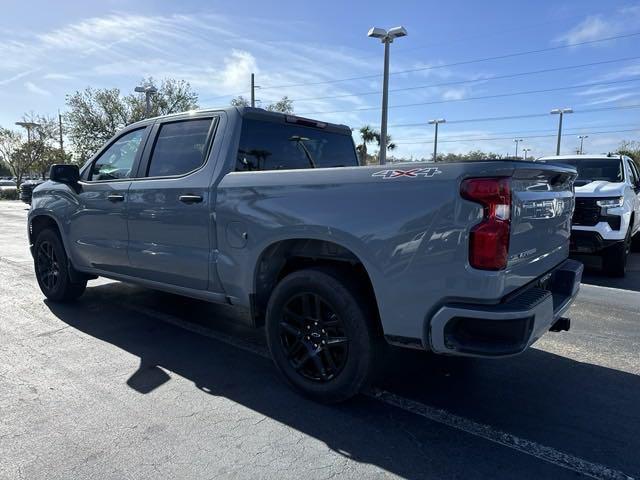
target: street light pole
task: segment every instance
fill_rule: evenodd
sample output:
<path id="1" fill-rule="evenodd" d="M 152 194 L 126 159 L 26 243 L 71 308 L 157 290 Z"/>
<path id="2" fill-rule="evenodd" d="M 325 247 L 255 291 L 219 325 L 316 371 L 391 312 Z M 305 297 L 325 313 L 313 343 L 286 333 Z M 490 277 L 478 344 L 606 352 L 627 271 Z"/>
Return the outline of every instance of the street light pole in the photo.
<path id="1" fill-rule="evenodd" d="M 583 145 L 584 139 L 590 137 L 587 135 L 581 135 L 577 137 L 580 139 L 580 147 L 579 154 L 582 155 L 583 153 Z"/>
<path id="2" fill-rule="evenodd" d="M 514 140 L 516 146 L 515 149 L 515 157 L 517 160 L 518 156 L 518 147 L 520 142 L 524 140 L 520 138 L 520 139 L 517 138 L 515 139 Z"/>
<path id="3" fill-rule="evenodd" d="M 562 126 L 563 122 L 563 115 L 566 114 L 573 113 L 573 110 L 570 108 L 558 108 L 550 111 L 551 114 L 558 114 L 559 116 L 557 143 L 556 155 L 560 155 L 561 145 Z"/>
<path id="4" fill-rule="evenodd" d="M 369 30 L 368 36 L 374 38 L 379 38 L 384 45 L 384 59 L 383 82 L 381 125 L 380 142 L 379 161 L 380 165 L 386 164 L 387 134 L 387 121 L 388 99 L 389 67 L 389 46 L 395 38 L 406 36 L 407 32 L 405 28 L 401 26 L 389 29 L 388 31 L 381 28 L 374 27 Z"/>
<path id="5" fill-rule="evenodd" d="M 528 152 L 532 149 L 528 148 L 523 148 L 524 155 L 524 159 L 525 161 L 527 160 L 527 156 Z"/>
<path id="6" fill-rule="evenodd" d="M 153 86 L 138 86 L 133 90 L 136 92 L 145 94 L 145 117 L 148 118 L 151 112 L 151 101 L 150 99 L 153 94 L 157 93 L 157 88 Z"/>
<path id="7" fill-rule="evenodd" d="M 440 119 L 436 119 L 430 120 L 429 119 L 428 124 L 432 124 L 435 126 L 434 133 L 434 143 L 433 162 L 437 162 L 437 152 L 438 130 L 438 126 L 440 123 L 444 123 L 447 121 L 446 120 L 442 118 Z"/>
<path id="8" fill-rule="evenodd" d="M 21 122 L 15 122 L 15 125 L 21 126 L 21 127 L 25 128 L 27 132 L 28 142 L 30 145 L 31 141 L 31 129 L 36 128 L 40 126 L 40 124 L 33 122 L 23 121 L 19 121 Z"/>

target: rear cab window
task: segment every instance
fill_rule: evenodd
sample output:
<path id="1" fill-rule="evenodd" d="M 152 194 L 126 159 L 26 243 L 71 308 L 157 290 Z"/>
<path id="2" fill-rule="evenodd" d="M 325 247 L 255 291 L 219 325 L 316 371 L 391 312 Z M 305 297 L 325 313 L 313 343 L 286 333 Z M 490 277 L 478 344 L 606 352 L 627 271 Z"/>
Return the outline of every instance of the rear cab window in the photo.
<path id="1" fill-rule="evenodd" d="M 269 121 L 252 118 L 243 118 L 241 136 L 237 154 L 236 171 L 251 171 L 320 168 L 358 166 L 358 161 L 351 135 L 319 127 L 306 126 L 295 123 Z"/>

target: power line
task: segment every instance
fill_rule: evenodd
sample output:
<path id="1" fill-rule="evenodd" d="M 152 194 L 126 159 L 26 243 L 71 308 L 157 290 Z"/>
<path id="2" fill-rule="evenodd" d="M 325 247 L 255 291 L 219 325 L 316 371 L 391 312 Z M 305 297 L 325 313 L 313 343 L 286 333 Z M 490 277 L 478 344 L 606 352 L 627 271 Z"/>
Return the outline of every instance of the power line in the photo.
<path id="1" fill-rule="evenodd" d="M 467 137 L 463 139 L 456 139 L 438 140 L 438 143 L 466 142 L 471 141 L 482 141 L 505 140 L 513 140 L 513 136 L 507 136 L 503 137 Z M 640 131 L 639 127 L 634 129 L 629 129 L 605 131 L 585 132 L 585 134 L 592 135 L 615 133 L 623 133 Z M 546 135 L 541 135 L 523 136 L 519 138 L 528 139 L 557 137 L 557 134 L 548 134 Z M 399 142 L 395 144 L 399 145 L 422 144 L 432 144 L 433 140 L 429 141 L 409 142 Z M 569 136 L 574 134 L 563 133 L 561 137 Z"/>
<path id="2" fill-rule="evenodd" d="M 390 93 L 395 92 L 408 91 L 429 88 L 474 83 L 481 83 L 495 80 L 520 77 L 537 74 L 554 72 L 594 66 L 640 59 L 640 56 L 639 56 L 594 62 L 576 65 L 566 66 L 509 74 L 499 75 L 482 78 L 444 82 L 417 86 L 398 88 L 389 90 Z M 380 94 L 380 90 L 374 91 L 346 94 L 316 97 L 310 97 L 295 99 L 291 101 L 300 102 L 314 100 L 318 100 L 333 99 Z"/>
<path id="3" fill-rule="evenodd" d="M 574 43 L 539 49 L 531 50 L 475 59 L 444 64 L 390 72 L 390 75 L 396 75 L 438 69 L 455 66 L 465 65 L 515 57 L 564 49 L 574 47 L 631 37 L 640 35 L 640 31 L 631 33 Z M 368 75 L 314 82 L 271 86 L 265 86 L 261 89 L 278 89 L 294 87 L 318 85 L 381 77 L 381 73 Z"/>
<path id="4" fill-rule="evenodd" d="M 629 79 L 605 82 L 598 82 L 583 84 L 561 87 L 505 93 L 455 99 L 438 100 L 426 102 L 418 102 L 405 104 L 389 105 L 388 108 L 402 108 L 459 102 L 498 98 L 560 91 L 597 86 L 611 85 L 616 84 L 640 81 L 640 76 Z M 302 115 L 330 114 L 337 113 L 347 113 L 361 111 L 365 111 L 380 110 L 380 107 L 364 107 L 360 108 L 343 110 L 306 112 L 301 114 Z"/>
<path id="5" fill-rule="evenodd" d="M 447 120 L 447 124 L 475 123 L 484 122 L 510 120 L 540 117 L 548 117 L 550 113 L 546 112 L 544 113 L 536 113 L 516 115 L 491 117 L 484 117 L 467 119 L 451 120 Z M 620 110 L 640 108 L 640 104 L 632 104 L 632 105 L 605 107 L 601 107 L 588 109 L 574 109 L 574 114 L 579 114 L 599 112 L 603 111 Z M 410 123 L 389 125 L 390 128 L 417 126 L 422 126 L 426 125 L 426 122 L 420 122 L 416 123 Z"/>
<path id="6" fill-rule="evenodd" d="M 512 53 L 444 64 L 399 71 L 390 72 L 390 75 L 395 75 L 443 68 L 484 62 L 546 52 L 609 41 L 623 38 L 627 38 L 640 35 L 640 32 L 632 32 L 632 33 L 573 43 L 558 46 Z M 364 79 L 377 78 L 382 74 L 371 74 L 367 75 L 359 76 L 313 82 L 306 82 L 282 85 L 266 86 L 261 86 L 261 90 L 272 89 L 280 89 L 304 86 L 310 86 L 346 82 Z M 239 92 L 241 93 L 229 94 L 208 98 L 209 101 L 223 98 L 234 97 L 240 95 L 246 94 L 246 92 Z"/>

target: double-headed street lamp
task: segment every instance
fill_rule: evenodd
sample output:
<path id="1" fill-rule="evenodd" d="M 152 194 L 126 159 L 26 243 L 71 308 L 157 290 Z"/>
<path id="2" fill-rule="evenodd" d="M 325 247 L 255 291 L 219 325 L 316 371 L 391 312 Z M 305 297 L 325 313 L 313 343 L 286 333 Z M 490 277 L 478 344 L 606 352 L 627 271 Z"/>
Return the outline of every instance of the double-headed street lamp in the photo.
<path id="1" fill-rule="evenodd" d="M 400 26 L 387 30 L 376 27 L 371 28 L 368 33 L 368 37 L 379 38 L 384 45 L 384 61 L 383 84 L 382 111 L 380 141 L 379 164 L 386 164 L 387 134 L 387 120 L 388 98 L 389 66 L 389 46 L 395 38 L 406 36 L 407 32 L 404 27 Z"/>
<path id="2" fill-rule="evenodd" d="M 437 162 L 437 152 L 438 130 L 438 125 L 441 123 L 446 123 L 446 119 L 440 118 L 442 119 L 437 119 L 429 120 L 427 124 L 431 124 L 435 126 L 434 135 L 434 143 L 433 162 Z"/>
<path id="3" fill-rule="evenodd" d="M 529 148 L 523 148 L 524 156 L 523 160 L 524 158 L 525 162 L 527 159 L 527 155 L 530 150 L 531 152 L 531 149 Z"/>
<path id="4" fill-rule="evenodd" d="M 550 111 L 551 114 L 558 114 L 559 116 L 558 134 L 557 139 L 557 144 L 556 155 L 560 155 L 562 130 L 563 116 L 565 114 L 573 113 L 572 108 L 558 108 Z"/>
<path id="5" fill-rule="evenodd" d="M 580 145 L 579 154 L 583 155 L 583 145 L 584 139 L 588 138 L 590 136 L 586 135 L 581 135 L 577 137 L 580 139 Z"/>
<path id="6" fill-rule="evenodd" d="M 523 139 L 521 138 L 517 138 L 512 141 L 514 141 L 516 146 L 515 149 L 515 157 L 517 160 L 518 156 L 518 149 L 519 143 L 523 141 Z"/>
<path id="7" fill-rule="evenodd" d="M 136 92 L 145 94 L 146 107 L 145 108 L 145 117 L 149 117 L 151 110 L 151 104 L 150 99 L 151 95 L 157 93 L 157 88 L 153 86 L 138 86 L 133 90 Z"/>

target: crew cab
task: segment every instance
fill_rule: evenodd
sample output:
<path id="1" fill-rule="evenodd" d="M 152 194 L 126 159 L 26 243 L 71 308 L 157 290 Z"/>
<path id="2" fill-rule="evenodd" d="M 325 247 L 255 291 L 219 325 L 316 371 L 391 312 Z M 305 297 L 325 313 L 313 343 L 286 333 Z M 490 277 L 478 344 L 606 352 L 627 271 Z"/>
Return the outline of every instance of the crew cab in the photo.
<path id="1" fill-rule="evenodd" d="M 571 252 L 578 254 L 594 254 L 602 256 L 602 265 L 605 272 L 612 276 L 624 277 L 630 248 L 640 246 L 640 171 L 636 163 L 626 155 L 608 155 L 572 155 L 543 157 L 537 160 L 541 162 L 569 165 L 576 168 L 578 176 L 575 182 L 576 205 L 572 221 Z"/>
<path id="2" fill-rule="evenodd" d="M 265 326 L 266 339 L 277 369 L 292 387 L 317 401 L 335 402 L 347 399 L 368 386 L 388 343 L 427 350 L 438 354 L 497 358 L 519 354 L 549 330 L 569 330 L 569 320 L 563 316 L 578 292 L 583 265 L 568 258 L 575 168 L 531 162 L 498 161 L 442 164 L 426 163 L 360 167 L 349 127 L 256 109 L 234 107 L 153 118 L 127 126 L 80 169 L 72 165 L 54 165 L 49 180 L 35 189 L 28 218 L 29 235 L 39 287 L 51 301 L 69 301 L 82 295 L 89 279 L 102 276 L 173 293 L 249 309 L 248 322 L 257 327 Z"/>

